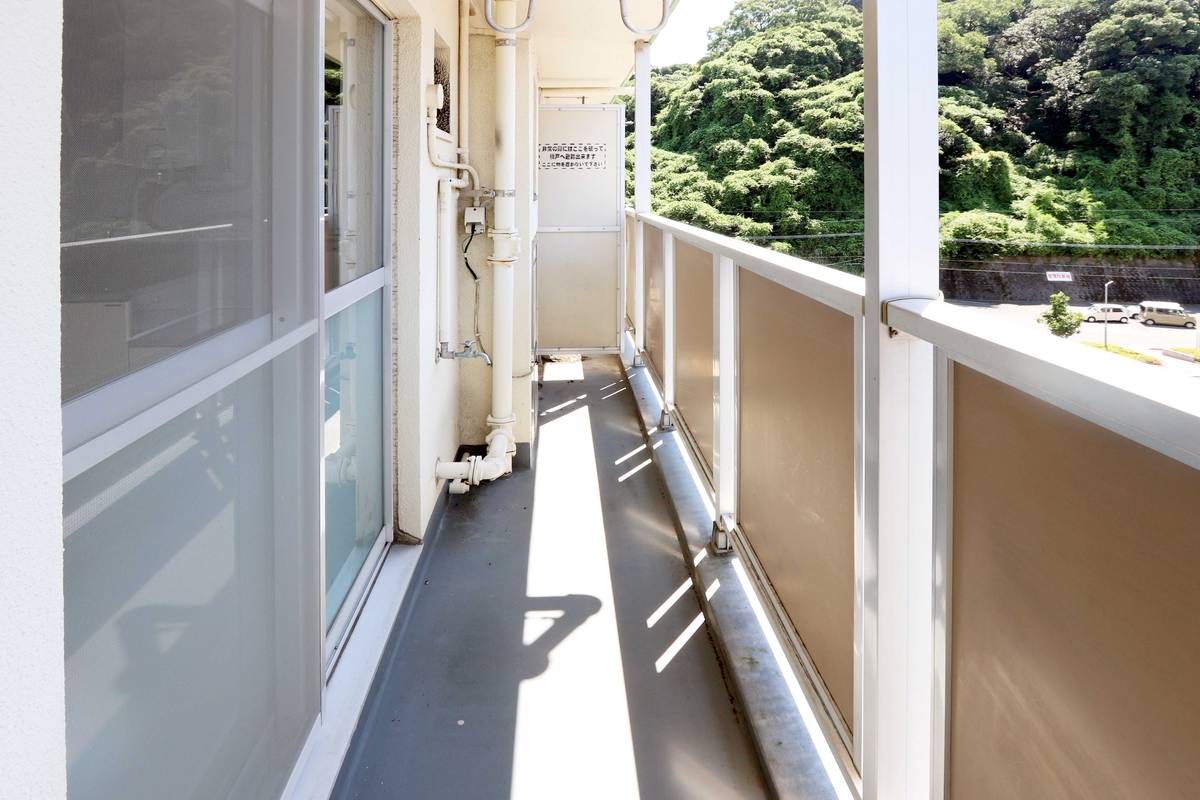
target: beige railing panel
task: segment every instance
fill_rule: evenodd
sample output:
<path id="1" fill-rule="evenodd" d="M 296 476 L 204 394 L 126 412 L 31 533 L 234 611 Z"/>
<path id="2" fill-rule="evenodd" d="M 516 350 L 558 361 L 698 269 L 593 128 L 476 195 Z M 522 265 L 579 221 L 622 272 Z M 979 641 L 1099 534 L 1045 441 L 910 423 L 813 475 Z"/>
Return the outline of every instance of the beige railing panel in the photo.
<path id="1" fill-rule="evenodd" d="M 676 264 L 676 404 L 709 466 L 713 465 L 714 399 L 713 255 L 683 242 L 677 242 L 675 250 Z"/>
<path id="2" fill-rule="evenodd" d="M 644 270 L 646 297 L 645 315 L 646 319 L 645 348 L 656 372 L 661 376 L 664 368 L 664 305 L 665 301 L 662 232 L 647 224 L 644 228 Z"/>
<path id="3" fill-rule="evenodd" d="M 635 255 L 635 241 L 637 225 L 635 219 L 630 215 L 626 213 L 625 220 L 625 317 L 627 324 L 633 325 L 635 310 L 635 290 L 636 286 L 635 275 L 636 268 Z"/>
<path id="4" fill-rule="evenodd" d="M 742 528 L 848 728 L 853 722 L 854 620 L 854 318 L 743 269 L 739 273 L 740 361 L 739 508 Z"/>
<path id="5" fill-rule="evenodd" d="M 955 365 L 953 385 L 953 484 L 949 754 L 950 798 L 1144 798 L 1193 797 L 1200 783 L 1200 683 L 1196 680 L 1200 663 L 1200 472 L 964 366 Z"/>

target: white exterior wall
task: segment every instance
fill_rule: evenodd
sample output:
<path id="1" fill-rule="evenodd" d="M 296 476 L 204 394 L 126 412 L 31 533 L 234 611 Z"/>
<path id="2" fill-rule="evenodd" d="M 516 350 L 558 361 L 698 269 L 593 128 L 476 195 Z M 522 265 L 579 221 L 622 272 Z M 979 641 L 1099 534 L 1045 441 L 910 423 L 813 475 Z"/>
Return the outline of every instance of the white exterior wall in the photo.
<path id="1" fill-rule="evenodd" d="M 396 459 L 395 492 L 396 528 L 417 537 L 423 536 L 442 486 L 434 475 L 436 459 L 453 460 L 459 443 L 458 407 L 460 362 L 434 359 L 437 346 L 437 179 L 451 176 L 450 172 L 432 167 L 427 156 L 424 99 L 425 87 L 433 82 L 433 58 L 436 35 L 451 47 L 452 63 L 457 64 L 457 0 L 443 0 L 437 3 L 427 2 L 423 14 L 396 19 L 393 122 L 394 262 L 394 412 Z M 453 143 L 439 141 L 439 156 L 448 160 L 453 157 Z"/>
<path id="2" fill-rule="evenodd" d="M 5 300 L 0 319 L 0 364 L 6 383 L 0 410 L 0 508 L 4 508 L 0 565 L 0 767 L 5 797 L 65 798 L 66 778 L 61 438 L 59 222 L 62 0 L 20 1 L 0 33 L 0 50 L 13 68 L 0 75 L 0 92 L 7 100 L 8 112 L 0 116 L 0 148 L 5 166 L 5 189 L 0 195 L 0 296 Z"/>

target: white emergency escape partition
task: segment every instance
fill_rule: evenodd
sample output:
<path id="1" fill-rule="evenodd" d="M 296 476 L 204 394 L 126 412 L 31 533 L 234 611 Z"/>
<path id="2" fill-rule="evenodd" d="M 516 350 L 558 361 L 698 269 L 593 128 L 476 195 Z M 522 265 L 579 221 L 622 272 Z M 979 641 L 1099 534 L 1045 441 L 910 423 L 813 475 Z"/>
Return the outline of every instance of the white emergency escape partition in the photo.
<path id="1" fill-rule="evenodd" d="M 538 353 L 605 351 L 617 351 L 623 314 L 622 223 L 624 188 L 624 105 L 595 105 L 544 106 L 540 108 L 538 155 L 538 208 L 539 220 L 536 277 L 537 324 L 536 334 Z"/>

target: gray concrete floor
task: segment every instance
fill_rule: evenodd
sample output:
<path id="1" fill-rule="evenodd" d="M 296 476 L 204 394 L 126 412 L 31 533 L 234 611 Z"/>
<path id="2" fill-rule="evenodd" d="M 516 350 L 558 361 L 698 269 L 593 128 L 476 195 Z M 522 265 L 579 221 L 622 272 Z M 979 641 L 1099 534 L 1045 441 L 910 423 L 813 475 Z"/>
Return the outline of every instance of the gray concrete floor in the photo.
<path id="1" fill-rule="evenodd" d="M 659 473 L 648 461 L 631 394 L 615 357 L 584 360 L 582 380 L 569 380 L 577 365 L 553 364 L 542 385 L 536 466 L 451 500 L 440 529 L 428 544 L 413 592 L 393 631 L 333 796 L 340 798 L 664 798 L 751 798 L 767 796 L 755 752 L 734 708 L 694 596 Z"/>

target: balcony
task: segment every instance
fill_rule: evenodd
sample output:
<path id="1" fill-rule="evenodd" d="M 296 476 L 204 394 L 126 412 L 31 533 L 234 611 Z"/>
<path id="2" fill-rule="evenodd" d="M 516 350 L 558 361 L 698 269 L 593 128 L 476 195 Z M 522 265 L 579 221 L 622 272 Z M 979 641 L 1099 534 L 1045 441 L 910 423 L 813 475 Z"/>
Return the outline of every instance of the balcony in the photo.
<path id="1" fill-rule="evenodd" d="M 950 755 L 938 768 L 952 790 L 971 797 L 1012 779 L 996 772 L 1012 762 L 1039 763 L 1025 780 L 1043 788 L 1066 780 L 1106 797 L 1098 781 L 1157 773 L 1166 787 L 1187 773 L 1168 768 L 1186 737 L 1180 713 L 1197 639 L 1189 633 L 1197 547 L 1183 502 L 1200 484 L 1196 399 L 1174 400 L 1137 369 L 1071 343 L 980 328 L 977 316 L 934 299 L 888 303 L 885 336 L 933 347 L 935 371 L 929 377 L 931 560 L 899 567 L 925 579 L 930 617 L 917 620 L 881 605 L 889 563 L 907 548 L 871 537 L 867 530 L 865 282 L 855 277 L 631 208 L 626 213 L 627 309 L 645 322 L 626 329 L 624 355 L 558 359 L 541 363 L 537 444 L 530 462 L 496 485 L 449 502 L 392 634 L 333 796 L 374 797 L 417 785 L 424 796 L 558 796 L 566 789 L 620 797 L 852 797 L 861 793 L 865 735 L 874 728 L 868 682 L 892 626 L 928 633 L 926 653 L 907 641 L 901 651 L 927 664 L 935 750 Z M 1111 776 L 1078 773 L 1080 740 L 1098 760 L 1120 765 Z M 1107 480 L 1093 481 L 1083 452 L 1104 458 Z"/>
<path id="2" fill-rule="evenodd" d="M 660 435 L 645 439 L 634 394 L 616 356 L 548 363 L 542 369 L 538 442 L 533 460 L 496 485 L 451 500 L 436 534 L 429 538 L 405 608 L 393 632 L 333 797 L 394 797 L 403 792 L 422 797 L 550 797 L 747 798 L 768 796 L 744 721 L 740 719 L 703 621 L 664 488 L 648 454 L 665 442 Z"/>
<path id="3" fill-rule="evenodd" d="M 38 29 L 12 38 L 29 64 L 11 93 L 29 128 L 0 133 L 25 168 L 0 224 L 23 268 L 0 271 L 18 313 L 4 316 L 14 422 L 0 430 L 13 555 L 0 570 L 6 616 L 0 766 L 8 792 L 31 797 L 372 797 L 835 798 L 840 799 L 1192 797 L 1200 780 L 1194 664 L 1200 661 L 1200 545 L 1193 507 L 1200 492 L 1200 396 L 1178 375 L 988 321 L 938 297 L 937 8 L 934 0 L 866 1 L 864 279 L 656 215 L 650 201 L 649 34 L 632 30 L 622 4 L 545 1 L 527 29 L 509 0 L 307 0 L 192 3 L 140 23 L 79 1 L 26 14 Z M 614 103 L 634 63 L 634 208 L 624 208 L 624 109 Z M 579 159 L 558 173 L 538 161 L 546 142 Z M 592 115 L 599 120 L 584 139 L 549 118 Z M 658 0 L 634 0 L 640 25 L 660 14 Z M 61 206 L 80 218 L 73 233 L 54 223 Z"/>

